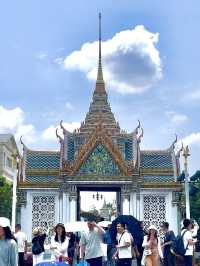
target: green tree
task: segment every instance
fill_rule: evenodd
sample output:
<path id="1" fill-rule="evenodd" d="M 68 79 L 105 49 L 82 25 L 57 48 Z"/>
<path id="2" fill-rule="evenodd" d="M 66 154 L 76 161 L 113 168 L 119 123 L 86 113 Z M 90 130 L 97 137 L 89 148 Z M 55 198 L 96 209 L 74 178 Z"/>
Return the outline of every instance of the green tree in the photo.
<path id="1" fill-rule="evenodd" d="M 11 219 L 12 205 L 12 185 L 8 182 L 7 182 L 5 178 L 0 176 L 0 217 L 6 217 L 10 219 Z"/>
<path id="2" fill-rule="evenodd" d="M 200 226 L 200 182 L 197 183 L 199 184 L 195 184 L 195 187 L 198 188 L 198 190 L 196 189 L 192 195 L 190 195 L 190 203 L 191 213 L 191 217 L 195 219 L 198 223 Z"/>

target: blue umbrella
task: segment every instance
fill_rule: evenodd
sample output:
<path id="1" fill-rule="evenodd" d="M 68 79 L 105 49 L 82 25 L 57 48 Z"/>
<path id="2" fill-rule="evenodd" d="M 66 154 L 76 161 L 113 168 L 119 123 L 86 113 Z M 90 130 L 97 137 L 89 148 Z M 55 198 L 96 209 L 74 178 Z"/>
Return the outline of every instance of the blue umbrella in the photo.
<path id="1" fill-rule="evenodd" d="M 42 262 L 35 265 L 38 266 L 65 266 L 69 265 L 69 264 L 62 262 Z"/>

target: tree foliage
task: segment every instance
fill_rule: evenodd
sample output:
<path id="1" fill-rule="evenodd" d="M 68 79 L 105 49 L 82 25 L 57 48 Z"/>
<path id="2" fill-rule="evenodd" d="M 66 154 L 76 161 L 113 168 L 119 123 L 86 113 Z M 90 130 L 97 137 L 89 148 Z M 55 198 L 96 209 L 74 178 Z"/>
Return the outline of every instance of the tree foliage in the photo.
<path id="1" fill-rule="evenodd" d="M 0 176 L 0 217 L 6 217 L 11 219 L 12 205 L 12 185 L 8 182 L 7 182 L 5 178 Z"/>
<path id="2" fill-rule="evenodd" d="M 192 196 L 190 196 L 190 203 L 191 213 L 191 217 L 195 219 L 198 223 L 200 226 L 200 183 L 199 183 L 195 186 L 199 188 L 199 190 Z"/>
<path id="3" fill-rule="evenodd" d="M 199 181 L 197 185 L 195 186 L 199 188 L 199 190 L 192 196 L 190 196 L 190 202 L 191 218 L 192 218 L 196 220 L 199 226 L 200 226 L 200 183 Z M 196 248 L 199 252 L 200 250 L 200 229 L 198 232 L 198 238 L 199 242 L 198 240 Z"/>

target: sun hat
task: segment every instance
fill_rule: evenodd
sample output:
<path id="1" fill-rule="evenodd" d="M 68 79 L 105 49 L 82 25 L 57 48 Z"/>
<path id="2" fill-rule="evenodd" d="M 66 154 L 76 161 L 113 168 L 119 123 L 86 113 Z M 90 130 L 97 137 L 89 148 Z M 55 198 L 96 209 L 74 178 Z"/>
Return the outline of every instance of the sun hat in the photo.
<path id="1" fill-rule="evenodd" d="M 8 218 L 4 217 L 0 217 L 0 226 L 3 227 L 10 227 L 10 220 Z"/>
<path id="2" fill-rule="evenodd" d="M 153 224 L 149 226 L 148 230 L 153 230 L 158 231 L 155 225 L 153 225 Z"/>
<path id="3" fill-rule="evenodd" d="M 39 227 L 37 227 L 33 229 L 32 233 L 34 236 L 39 234 Z"/>

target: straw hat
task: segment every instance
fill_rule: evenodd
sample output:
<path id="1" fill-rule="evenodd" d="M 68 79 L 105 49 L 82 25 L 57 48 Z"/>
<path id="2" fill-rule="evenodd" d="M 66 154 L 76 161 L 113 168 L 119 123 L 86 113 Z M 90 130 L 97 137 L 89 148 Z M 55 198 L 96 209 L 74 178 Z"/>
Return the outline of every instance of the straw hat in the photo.
<path id="1" fill-rule="evenodd" d="M 42 228 L 41 227 L 37 227 L 33 229 L 32 233 L 33 235 L 37 235 L 41 232 Z"/>
<path id="2" fill-rule="evenodd" d="M 4 217 L 0 217 L 0 226 L 3 227 L 10 227 L 10 220 L 8 218 Z"/>
<path id="3" fill-rule="evenodd" d="M 148 230 L 153 230 L 158 231 L 155 225 L 153 225 L 153 224 L 149 226 Z"/>

